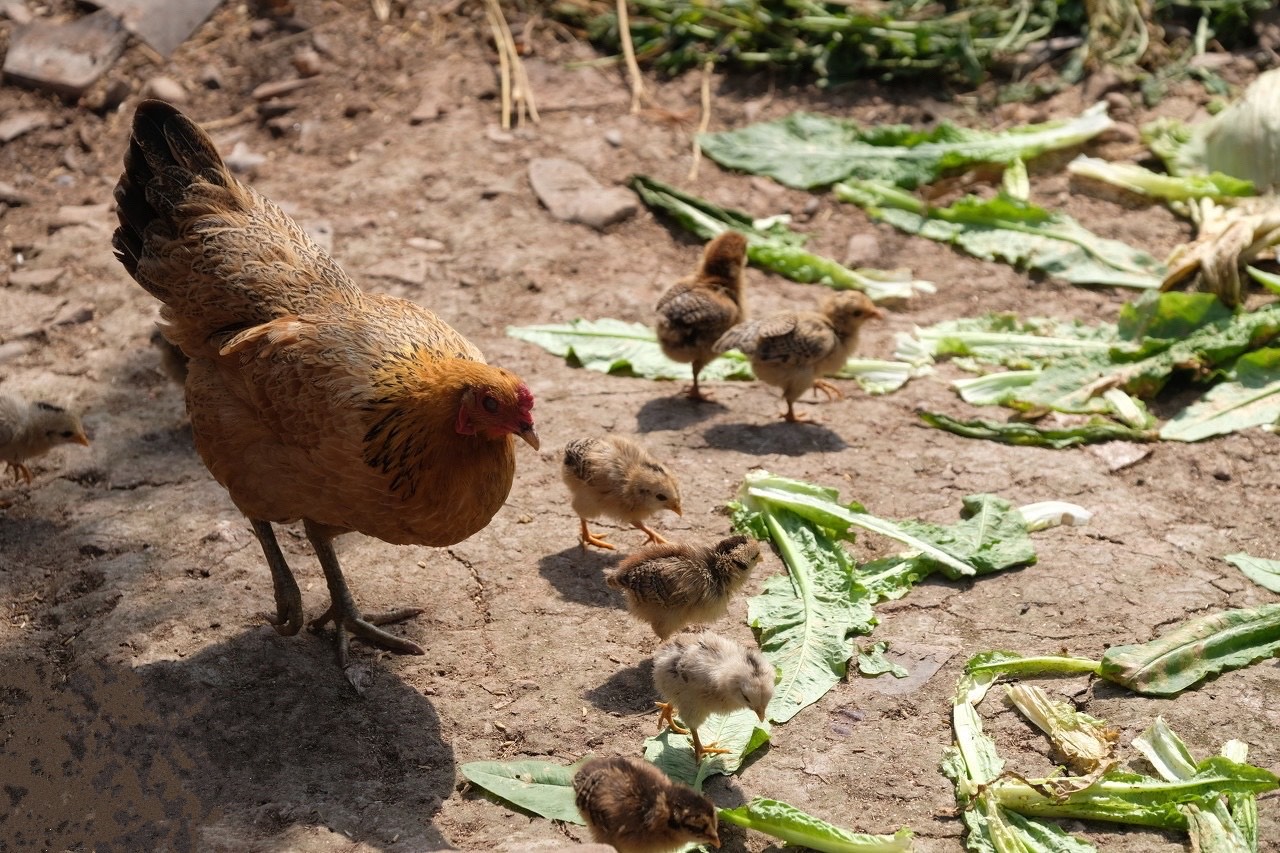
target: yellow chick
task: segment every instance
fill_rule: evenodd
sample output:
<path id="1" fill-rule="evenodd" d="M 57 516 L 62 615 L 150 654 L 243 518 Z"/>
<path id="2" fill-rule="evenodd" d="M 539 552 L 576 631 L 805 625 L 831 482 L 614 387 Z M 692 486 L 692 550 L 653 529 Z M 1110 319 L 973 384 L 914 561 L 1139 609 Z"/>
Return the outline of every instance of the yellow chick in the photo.
<path id="1" fill-rule="evenodd" d="M 744 536 L 732 536 L 710 547 L 678 543 L 657 544 L 641 548 L 626 558 L 605 578 L 608 585 L 623 592 L 628 609 L 635 617 L 650 624 L 661 641 L 690 624 L 710 622 L 725 614 L 731 597 L 745 582 L 761 557 L 758 543 Z"/>
<path id="2" fill-rule="evenodd" d="M 590 545 L 612 550 L 615 546 L 589 531 L 587 520 L 604 515 L 632 525 L 647 534 L 646 542 L 666 543 L 666 539 L 645 525 L 643 520 L 666 508 L 682 515 L 679 488 L 675 478 L 666 468 L 635 442 L 625 438 L 612 436 L 580 439 L 568 443 L 564 452 L 562 476 L 571 494 L 573 510 L 580 516 L 582 549 Z"/>
<path id="3" fill-rule="evenodd" d="M 706 754 L 726 752 L 712 744 L 702 745 L 697 730 L 712 713 L 728 713 L 744 707 L 755 711 L 762 722 L 774 691 L 775 669 L 757 648 L 744 646 L 711 632 L 680 634 L 664 642 L 654 654 L 653 680 L 664 701 L 657 704 L 662 710 L 658 726 L 668 725 L 675 731 L 690 734 L 697 762 Z M 672 719 L 677 712 L 687 729 L 677 726 Z"/>
<path id="4" fill-rule="evenodd" d="M 576 773 L 573 782 L 577 806 L 594 840 L 611 845 L 620 853 L 665 853 L 676 850 L 689 843 L 706 843 L 719 848 L 717 810 L 711 801 L 688 786 L 673 780 L 656 767 L 643 760 L 616 756 L 588 760 Z"/>
<path id="5" fill-rule="evenodd" d="M 86 446 L 90 443 L 79 418 L 74 414 L 58 406 L 42 401 L 27 403 L 12 396 L 0 395 L 0 457 L 16 482 L 20 478 L 26 485 L 32 482 L 32 473 L 24 461 L 45 454 L 58 445 L 73 443 Z"/>

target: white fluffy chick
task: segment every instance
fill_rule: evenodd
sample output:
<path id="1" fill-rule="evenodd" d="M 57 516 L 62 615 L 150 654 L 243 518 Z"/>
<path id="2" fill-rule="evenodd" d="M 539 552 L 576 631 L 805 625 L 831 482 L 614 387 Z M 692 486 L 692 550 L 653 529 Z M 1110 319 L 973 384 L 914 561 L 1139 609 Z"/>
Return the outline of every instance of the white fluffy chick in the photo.
<path id="1" fill-rule="evenodd" d="M 20 479 L 29 485 L 33 476 L 25 461 L 44 454 L 59 445 L 73 443 L 87 446 L 89 442 L 79 418 L 74 414 L 58 406 L 42 401 L 28 403 L 12 396 L 0 395 L 0 461 L 4 462 L 15 481 Z"/>
<path id="2" fill-rule="evenodd" d="M 680 634 L 664 642 L 654 653 L 653 677 L 656 688 L 665 701 L 658 704 L 662 710 L 658 726 L 668 726 L 676 732 L 690 734 L 697 762 L 706 754 L 727 752 L 714 744 L 702 745 L 696 729 L 713 713 L 728 713 L 741 708 L 751 708 L 764 722 L 767 706 L 773 695 L 776 678 L 775 669 L 757 648 L 747 647 L 711 632 Z M 677 727 L 672 718 L 676 712 L 688 729 Z"/>

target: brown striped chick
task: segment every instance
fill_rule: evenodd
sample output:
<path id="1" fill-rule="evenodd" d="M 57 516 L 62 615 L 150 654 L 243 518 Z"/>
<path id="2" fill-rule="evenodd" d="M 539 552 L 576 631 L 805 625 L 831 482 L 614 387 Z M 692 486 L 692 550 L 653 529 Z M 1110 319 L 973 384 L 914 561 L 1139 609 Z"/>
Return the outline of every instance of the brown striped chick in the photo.
<path id="1" fill-rule="evenodd" d="M 575 774 L 573 782 L 577 806 L 594 840 L 611 845 L 620 853 L 664 853 L 676 850 L 689 843 L 707 843 L 716 848 L 720 847 L 717 810 L 710 800 L 688 786 L 673 780 L 655 766 L 643 760 L 615 756 L 588 760 Z"/>
<path id="2" fill-rule="evenodd" d="M 707 244 L 697 271 L 675 283 L 657 302 L 657 336 L 664 355 L 675 361 L 692 365 L 693 382 L 687 396 L 694 401 L 711 400 L 699 388 L 699 372 L 718 355 L 714 348 L 716 341 L 733 326 L 746 318 L 743 303 L 743 271 L 746 260 L 747 239 L 738 232 L 726 231 Z"/>
<path id="3" fill-rule="evenodd" d="M 784 418 L 792 423 L 809 420 L 794 412 L 794 401 L 812 386 L 834 399 L 844 396 L 837 387 L 821 378 L 842 368 L 855 348 L 860 327 L 866 320 L 885 316 L 864 293 L 856 291 L 844 291 L 827 296 L 819 312 L 788 312 L 735 326 L 715 343 L 716 352 L 738 349 L 750 358 L 753 370 L 762 381 L 782 389 L 787 408 Z"/>
<path id="4" fill-rule="evenodd" d="M 563 459 L 562 476 L 571 494 L 573 508 L 581 519 L 581 540 L 583 551 L 590 544 L 613 551 L 614 545 L 589 531 L 587 520 L 604 515 L 632 525 L 648 534 L 646 542 L 667 543 L 666 539 L 645 525 L 643 520 L 666 508 L 682 515 L 679 488 L 675 478 L 666 468 L 635 442 L 625 438 L 611 435 L 600 438 L 577 439 L 566 446 Z"/>
<path id="5" fill-rule="evenodd" d="M 688 625 L 711 622 L 726 613 L 729 600 L 743 585 L 761 558 L 758 543 L 744 536 L 732 536 L 710 547 L 678 543 L 652 545 L 639 549 L 624 560 L 607 577 L 607 585 L 623 592 L 628 609 L 632 615 L 650 625 L 661 641 Z"/>
<path id="6" fill-rule="evenodd" d="M 42 401 L 28 403 L 12 396 L 0 395 L 0 460 L 5 463 L 15 482 L 20 479 L 26 484 L 32 483 L 32 473 L 24 461 L 42 455 L 60 445 L 73 443 L 88 446 L 89 442 L 79 418 L 74 414 L 58 406 Z"/>
<path id="7" fill-rule="evenodd" d="M 712 744 L 702 745 L 697 730 L 712 713 L 726 714 L 741 708 L 750 708 L 764 722 L 767 706 L 774 693 L 775 670 L 758 648 L 744 646 L 711 632 L 680 634 L 664 642 L 654 653 L 653 682 L 664 701 L 657 704 L 662 710 L 658 727 L 669 726 L 673 731 L 690 734 L 697 762 L 706 754 L 727 752 Z M 688 729 L 677 726 L 672 717 L 676 712 Z"/>

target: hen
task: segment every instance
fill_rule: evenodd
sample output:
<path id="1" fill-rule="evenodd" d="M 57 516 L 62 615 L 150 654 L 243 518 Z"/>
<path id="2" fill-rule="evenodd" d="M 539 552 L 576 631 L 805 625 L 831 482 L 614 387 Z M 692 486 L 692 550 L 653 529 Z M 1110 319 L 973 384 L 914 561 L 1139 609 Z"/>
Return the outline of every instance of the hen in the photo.
<path id="1" fill-rule="evenodd" d="M 381 616 L 361 616 L 347 587 L 331 540 L 351 530 L 397 544 L 449 546 L 483 529 L 506 499 L 514 478 L 515 436 L 538 448 L 532 394 L 517 375 L 486 364 L 479 350 L 430 311 L 402 299 L 364 293 L 280 208 L 231 176 L 206 133 L 167 102 L 145 101 L 137 108 L 123 174 L 115 190 L 119 224 L 112 241 L 119 261 L 140 285 L 163 303 L 164 334 L 189 357 L 186 396 L 196 447 L 209 470 L 253 525 L 272 575 L 277 612 L 268 618 L 282 635 L 296 635 L 304 619 L 300 592 L 270 526 L 301 519 L 325 575 L 332 603 L 312 626 L 335 622 L 338 662 L 346 668 L 349 632 L 379 647 L 419 655 L 421 647 L 376 627 L 417 614 L 408 609 Z"/>
<path id="2" fill-rule="evenodd" d="M 73 443 L 87 446 L 89 442 L 79 418 L 74 414 L 54 404 L 39 401 L 28 403 L 12 396 L 0 395 L 0 457 L 16 482 L 20 478 L 26 485 L 32 482 L 32 474 L 24 461 L 45 454 L 58 445 Z"/>
<path id="3" fill-rule="evenodd" d="M 747 245 L 745 237 L 738 232 L 726 231 L 707 243 L 697 272 L 677 282 L 657 302 L 657 336 L 663 352 L 674 361 L 692 364 L 693 384 L 687 395 L 694 400 L 710 400 L 699 388 L 699 374 L 704 367 L 718 356 L 713 346 L 725 332 L 744 319 L 742 281 Z"/>
<path id="4" fill-rule="evenodd" d="M 794 412 L 794 401 L 812 386 L 832 397 L 843 397 L 839 389 L 820 377 L 842 368 L 856 347 L 859 328 L 867 319 L 884 317 L 882 313 L 865 294 L 855 291 L 845 291 L 826 297 L 819 312 L 789 312 L 735 326 L 723 335 L 715 345 L 716 352 L 738 349 L 750 358 L 753 370 L 763 382 L 782 388 L 787 407 L 784 419 L 793 422 L 807 420 Z"/>
<path id="5" fill-rule="evenodd" d="M 664 853 L 682 848 L 685 844 L 702 842 L 719 848 L 717 809 L 711 801 L 688 786 L 671 779 L 661 770 L 644 760 L 615 756 L 608 758 L 593 758 L 584 763 L 573 778 L 576 804 L 595 841 L 612 845 L 619 853 Z"/>
<path id="6" fill-rule="evenodd" d="M 642 447 L 630 439 L 612 435 L 601 438 L 576 439 L 565 446 L 561 475 L 571 494 L 571 505 L 581 520 L 581 545 L 584 551 L 589 544 L 611 550 L 616 546 L 589 531 L 587 519 L 605 515 L 629 523 L 646 533 L 648 542 L 666 543 L 666 539 L 643 523 L 645 519 L 663 509 L 669 509 L 678 515 L 682 514 L 679 488 L 674 476 Z"/>

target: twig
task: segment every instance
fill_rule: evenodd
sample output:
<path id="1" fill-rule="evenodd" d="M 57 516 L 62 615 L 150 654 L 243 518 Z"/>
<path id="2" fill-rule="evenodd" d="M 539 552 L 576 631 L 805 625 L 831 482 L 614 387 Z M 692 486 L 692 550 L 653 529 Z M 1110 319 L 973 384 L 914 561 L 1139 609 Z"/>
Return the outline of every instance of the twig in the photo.
<path id="1" fill-rule="evenodd" d="M 498 55 L 500 71 L 501 125 L 504 130 L 509 130 L 511 126 L 511 73 L 509 59 L 506 49 L 506 45 L 501 32 L 501 12 L 496 0 L 485 0 L 485 10 L 493 35 L 495 45 Z"/>
<path id="2" fill-rule="evenodd" d="M 632 94 L 631 114 L 639 113 L 644 92 L 643 79 L 636 58 L 630 30 L 626 0 L 616 0 L 617 18 L 619 33 Z"/>
<path id="3" fill-rule="evenodd" d="M 697 128 L 692 137 L 692 164 L 687 178 L 692 181 L 697 179 L 701 157 L 701 151 L 698 137 L 709 129 L 711 113 L 711 72 L 714 64 L 713 60 L 709 59 L 704 63 L 701 84 L 701 117 Z"/>
<path id="4" fill-rule="evenodd" d="M 485 0 L 486 15 L 490 24 L 499 58 L 502 107 L 502 126 L 504 130 L 510 129 L 513 104 L 521 120 L 526 114 L 536 124 L 540 119 L 528 77 L 509 27 L 497 0 Z"/>

